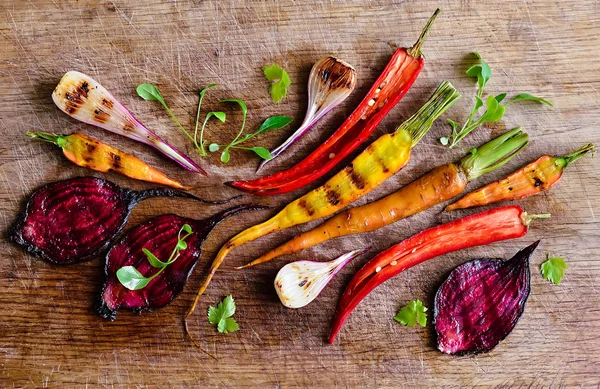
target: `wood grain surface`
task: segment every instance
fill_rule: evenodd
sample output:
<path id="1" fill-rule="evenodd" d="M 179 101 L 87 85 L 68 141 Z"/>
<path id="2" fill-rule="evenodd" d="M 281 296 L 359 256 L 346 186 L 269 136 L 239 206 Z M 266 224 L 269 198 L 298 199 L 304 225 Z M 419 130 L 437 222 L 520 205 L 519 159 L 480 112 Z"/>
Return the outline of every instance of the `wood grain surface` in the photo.
<path id="1" fill-rule="evenodd" d="M 409 93 L 378 127 L 372 139 L 390 131 L 417 109 L 441 80 L 450 80 L 465 96 L 449 113 L 464 121 L 472 104 L 473 82 L 463 73 L 473 60 L 469 53 L 478 50 L 495 71 L 487 90 L 494 94 L 528 92 L 548 98 L 556 105 L 553 109 L 535 104 L 512 104 L 502 122 L 478 130 L 463 142 L 465 147 L 477 146 L 504 130 L 520 125 L 531 135 L 531 145 L 504 168 L 469 185 L 473 190 L 544 154 L 564 154 L 588 141 L 599 143 L 600 103 L 600 2 L 592 0 L 486 1 L 207 1 L 1 0 L 0 5 L 0 313 L 0 388 L 162 387 L 600 387 L 600 241 L 599 158 L 585 158 L 570 167 L 557 188 L 520 203 L 528 212 L 551 212 L 552 219 L 535 224 L 524 238 L 446 255 L 409 270 L 378 288 L 355 310 L 333 346 L 325 341 L 339 293 L 367 257 L 357 259 L 337 276 L 317 300 L 302 310 L 288 310 L 279 303 L 271 282 L 283 263 L 299 259 L 328 260 L 357 247 L 374 246 L 378 252 L 427 227 L 477 211 L 441 214 L 441 206 L 372 233 L 338 239 L 246 271 L 234 271 L 233 266 L 243 264 L 317 223 L 300 226 L 250 243 L 232 253 L 217 274 L 190 323 L 192 331 L 221 361 L 211 360 L 185 338 L 181 320 L 219 246 L 239 230 L 264 220 L 307 189 L 271 198 L 245 198 L 235 202 L 258 201 L 274 208 L 233 218 L 218 226 L 207 240 L 202 258 L 182 295 L 164 310 L 138 315 L 122 310 L 114 323 L 101 319 L 91 308 L 103 281 L 103 259 L 67 267 L 55 267 L 32 257 L 7 240 L 7 231 L 30 192 L 51 181 L 84 175 L 103 176 L 123 186 L 138 189 L 152 186 L 112 174 L 102 175 L 70 164 L 54 146 L 27 139 L 25 131 L 83 132 L 132 153 L 199 189 L 195 193 L 216 200 L 237 194 L 220 183 L 230 179 L 253 177 L 258 159 L 238 150 L 226 166 L 215 157 L 201 159 L 157 103 L 142 101 L 134 91 L 139 82 L 155 83 L 185 126 L 192 127 L 198 90 L 213 82 L 221 85 L 207 94 L 204 111 L 222 109 L 228 114 L 228 123 L 208 125 L 209 140 L 224 143 L 236 133 L 242 116 L 234 107 L 217 104 L 220 98 L 237 97 L 248 102 L 248 129 L 255 129 L 265 117 L 277 114 L 294 116 L 296 125 L 301 122 L 307 103 L 306 82 L 311 65 L 323 55 L 333 54 L 357 67 L 358 88 L 342 105 L 322 120 L 288 157 L 269 165 L 265 172 L 274 172 L 293 165 L 329 136 L 360 101 L 397 46 L 410 46 L 436 6 L 443 9 L 424 47 L 427 65 Z M 532 292 L 523 316 L 512 334 L 490 354 L 452 358 L 436 350 L 433 328 L 406 328 L 391 320 L 399 307 L 418 297 L 430 307 L 437 287 L 453 267 L 477 257 L 509 257 L 538 238 L 543 240 L 532 260 Z M 50 94 L 64 72 L 77 69 L 94 77 L 134 112 L 144 124 L 196 159 L 211 175 L 207 178 L 187 173 L 149 148 L 119 136 L 72 120 L 54 106 Z M 356 204 L 380 198 L 439 164 L 459 159 L 465 151 L 445 149 L 435 141 L 450 130 L 441 119 L 414 151 L 410 166 Z M 204 206 L 188 200 L 150 199 L 136 207 L 126 228 L 168 211 L 201 219 L 227 206 Z M 206 308 L 232 293 L 237 302 L 240 332 L 221 335 L 206 321 Z M 270 100 L 260 66 L 272 63 L 284 65 L 292 79 L 289 96 L 276 106 Z M 570 269 L 559 287 L 541 278 L 539 267 L 547 252 L 566 257 Z M 257 137 L 254 144 L 273 148 L 293 131 L 295 127 Z"/>

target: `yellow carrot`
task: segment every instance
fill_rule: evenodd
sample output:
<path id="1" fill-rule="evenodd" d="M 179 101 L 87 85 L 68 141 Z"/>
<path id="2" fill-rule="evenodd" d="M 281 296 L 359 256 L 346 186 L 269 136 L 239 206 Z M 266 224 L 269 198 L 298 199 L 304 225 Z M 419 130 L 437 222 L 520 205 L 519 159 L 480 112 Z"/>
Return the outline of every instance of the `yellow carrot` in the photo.
<path id="1" fill-rule="evenodd" d="M 135 179 L 165 185 L 179 189 L 188 190 L 192 187 L 184 186 L 179 182 L 170 178 L 161 172 L 142 161 L 136 157 L 118 150 L 84 134 L 77 133 L 66 136 L 62 136 L 44 132 L 28 132 L 27 135 L 33 138 L 40 139 L 57 145 L 63 150 L 63 154 L 72 162 L 77 165 L 101 172 L 106 172 L 113 171 Z"/>

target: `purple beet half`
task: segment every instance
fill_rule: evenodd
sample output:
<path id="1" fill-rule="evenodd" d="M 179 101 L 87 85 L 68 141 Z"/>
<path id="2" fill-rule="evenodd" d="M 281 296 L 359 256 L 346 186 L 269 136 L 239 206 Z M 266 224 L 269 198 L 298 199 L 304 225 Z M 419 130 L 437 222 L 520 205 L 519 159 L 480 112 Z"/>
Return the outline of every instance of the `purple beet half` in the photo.
<path id="1" fill-rule="evenodd" d="M 478 259 L 463 264 L 454 269 L 436 293 L 434 307 L 434 319 L 437 336 L 438 350 L 448 354 L 482 353 L 490 351 L 512 331 L 522 314 L 530 291 L 530 280 L 529 259 L 538 245 L 538 241 L 518 252 L 514 257 L 507 261 L 500 259 Z"/>
<path id="2" fill-rule="evenodd" d="M 25 211 L 19 215 L 9 234 L 10 239 L 26 248 L 28 252 L 53 264 L 64 265 L 86 261 L 101 254 L 124 226 L 133 207 L 142 200 L 154 197 L 178 197 L 191 198 L 205 202 L 218 204 L 223 202 L 209 202 L 187 193 L 172 189 L 161 188 L 137 191 L 122 188 L 108 180 L 92 177 L 78 177 L 44 185 L 33 193 L 26 204 Z"/>
<path id="3" fill-rule="evenodd" d="M 114 320 L 119 308 L 126 308 L 138 312 L 154 310 L 166 306 L 181 293 L 189 277 L 200 257 L 203 243 L 210 232 L 217 224 L 226 218 L 247 210 L 259 210 L 268 208 L 253 204 L 235 206 L 206 219 L 196 220 L 182 217 L 172 214 L 161 215 L 153 218 L 129 230 L 111 249 L 107 254 L 105 267 L 106 281 L 100 295 L 97 311 L 103 318 Z M 162 273 L 151 281 L 144 288 L 133 291 L 126 288 L 121 284 L 116 275 L 117 270 L 124 266 L 133 266 L 142 274 L 147 277 L 156 273 L 159 269 L 152 267 L 142 249 L 146 248 L 160 259 L 164 260 L 168 258 L 176 244 L 179 231 L 186 222 L 192 227 L 192 234 L 186 240 L 187 248 L 181 251 L 176 261 L 166 267 Z"/>

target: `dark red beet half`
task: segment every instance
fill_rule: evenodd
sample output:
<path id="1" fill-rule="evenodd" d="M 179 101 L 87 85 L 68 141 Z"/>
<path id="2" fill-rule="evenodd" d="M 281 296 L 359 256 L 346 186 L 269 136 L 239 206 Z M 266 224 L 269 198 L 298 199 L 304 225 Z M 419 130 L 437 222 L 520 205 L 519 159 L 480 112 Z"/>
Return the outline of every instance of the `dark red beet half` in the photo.
<path id="1" fill-rule="evenodd" d="M 115 320 L 118 308 L 126 308 L 138 312 L 152 310 L 164 307 L 176 298 L 182 291 L 201 254 L 202 245 L 211 230 L 221 221 L 228 217 L 247 210 L 267 209 L 266 207 L 250 204 L 234 207 L 203 220 L 196 220 L 182 217 L 172 214 L 161 215 L 151 219 L 135 227 L 127 232 L 118 243 L 113 246 L 106 256 L 106 281 L 100 295 L 100 300 L 96 310 L 104 318 Z M 152 267 L 142 249 L 146 248 L 160 259 L 166 260 L 177 243 L 177 235 L 182 226 L 187 223 L 192 227 L 193 233 L 186 240 L 187 248 L 181 252 L 177 260 L 166 267 L 162 273 L 151 281 L 142 289 L 133 291 L 126 288 L 121 284 L 116 275 L 116 271 L 124 266 L 134 266 L 139 272 L 148 277 L 156 273 L 158 269 Z"/>
<path id="2" fill-rule="evenodd" d="M 462 264 L 452 271 L 446 281 L 441 285 L 436 294 L 434 308 L 434 319 L 437 336 L 438 350 L 448 354 L 480 353 L 490 351 L 512 331 L 523 312 L 530 290 L 530 279 L 529 260 L 539 242 L 538 241 L 517 253 L 514 257 L 507 261 L 500 259 L 479 259 Z"/>
<path id="3" fill-rule="evenodd" d="M 44 185 L 33 193 L 26 204 L 25 211 L 19 215 L 10 232 L 10 239 L 26 248 L 32 254 L 54 264 L 64 265 L 81 262 L 91 259 L 101 253 L 124 226 L 131 211 L 138 202 L 151 197 L 182 197 L 191 198 L 210 203 L 187 193 L 172 189 L 161 188 L 138 191 L 124 189 L 109 181 L 93 177 L 79 177 Z"/>

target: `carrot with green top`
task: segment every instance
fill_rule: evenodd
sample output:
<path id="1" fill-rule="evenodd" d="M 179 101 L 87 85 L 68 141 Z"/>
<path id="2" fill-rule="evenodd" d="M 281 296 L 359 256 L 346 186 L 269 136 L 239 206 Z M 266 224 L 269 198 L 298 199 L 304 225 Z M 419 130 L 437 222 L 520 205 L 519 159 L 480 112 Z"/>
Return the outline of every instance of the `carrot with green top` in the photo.
<path id="1" fill-rule="evenodd" d="M 188 190 L 192 187 L 184 186 L 179 182 L 170 178 L 163 173 L 145 163 L 136 157 L 118 150 L 93 138 L 81 133 L 76 133 L 65 136 L 44 132 L 27 132 L 27 135 L 33 138 L 43 140 L 58 146 L 62 149 L 63 153 L 70 161 L 79 166 L 89 168 L 101 172 L 106 172 L 113 171 L 135 179 L 164 185 L 179 189 Z"/>
<path id="2" fill-rule="evenodd" d="M 342 236 L 372 231 L 418 213 L 458 195 L 464 191 L 469 182 L 502 166 L 520 152 L 528 143 L 528 135 L 516 128 L 475 149 L 458 163 L 451 163 L 439 166 L 397 191 L 381 199 L 365 205 L 349 209 L 336 215 L 313 229 L 298 235 L 284 244 L 272 250 L 241 268 L 248 267 L 269 261 L 279 256 L 295 253 L 334 238 Z"/>
<path id="3" fill-rule="evenodd" d="M 595 146 L 589 143 L 567 155 L 557 157 L 546 155 L 541 157 L 535 161 L 516 171 L 507 177 L 498 181 L 489 184 L 479 189 L 468 194 L 456 202 L 446 207 L 445 211 L 467 208 L 486 205 L 502 201 L 523 199 L 545 190 L 552 188 L 561 178 L 564 170 L 568 165 L 590 152 L 595 151 Z"/>

